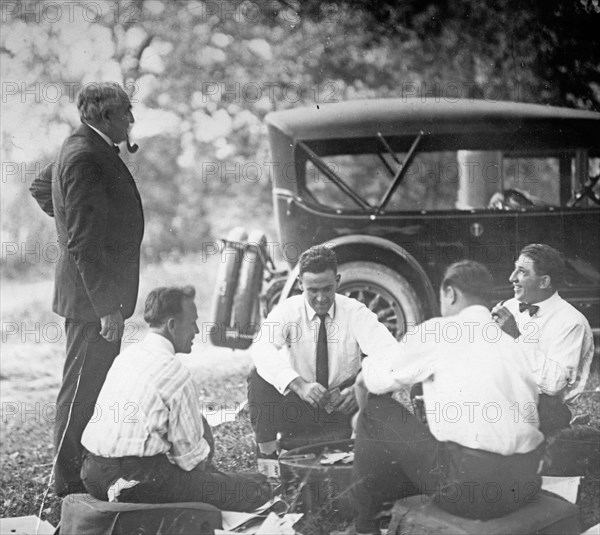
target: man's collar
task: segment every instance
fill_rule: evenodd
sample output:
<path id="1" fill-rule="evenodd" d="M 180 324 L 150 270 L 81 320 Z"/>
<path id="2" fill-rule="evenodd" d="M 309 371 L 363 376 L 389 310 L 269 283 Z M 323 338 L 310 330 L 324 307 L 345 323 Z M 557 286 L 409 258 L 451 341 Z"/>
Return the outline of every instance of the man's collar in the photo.
<path id="1" fill-rule="evenodd" d="M 476 304 L 477 305 L 470 305 L 464 308 L 459 312 L 458 312 L 457 316 L 468 316 L 472 317 L 485 315 L 486 317 L 490 317 L 490 311 L 485 306 Z"/>
<path id="2" fill-rule="evenodd" d="M 151 331 L 146 334 L 146 335 L 143 341 L 144 344 L 149 346 L 155 349 L 163 350 L 175 356 L 174 345 L 165 337 L 155 332 Z"/>
<path id="3" fill-rule="evenodd" d="M 552 309 L 559 301 L 561 299 L 558 292 L 554 292 L 551 296 L 544 300 L 536 303 L 531 303 L 538 307 L 538 311 L 533 315 L 538 317 L 543 315 Z M 524 313 L 528 313 L 525 310 Z"/>
<path id="4" fill-rule="evenodd" d="M 303 301 L 305 306 L 305 310 L 309 321 L 313 320 L 317 314 L 313 308 L 309 304 L 307 300 L 303 296 Z M 331 319 L 335 319 L 336 300 L 334 298 L 334 302 L 330 308 L 327 313 Z"/>
<path id="5" fill-rule="evenodd" d="M 114 147 L 115 145 L 109 136 L 108 136 L 93 126 L 88 123 L 83 123 L 85 124 L 100 136 L 110 147 Z"/>

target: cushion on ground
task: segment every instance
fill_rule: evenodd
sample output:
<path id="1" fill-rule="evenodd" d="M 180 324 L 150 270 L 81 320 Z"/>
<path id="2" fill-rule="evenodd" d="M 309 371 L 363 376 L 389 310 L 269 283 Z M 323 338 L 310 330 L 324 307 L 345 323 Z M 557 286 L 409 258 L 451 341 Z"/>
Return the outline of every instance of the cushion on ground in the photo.
<path id="1" fill-rule="evenodd" d="M 538 500 L 521 508 L 507 516 L 485 521 L 468 519 L 452 515 L 439 508 L 430 497 L 418 495 L 397 501 L 394 506 L 388 535 L 402 534 L 437 535 L 576 535 L 580 533 L 578 507 L 553 494 L 542 491 L 538 495 Z"/>
<path id="2" fill-rule="evenodd" d="M 143 504 L 123 503 L 111 503 L 98 500 L 87 494 L 74 494 L 63 498 L 60 528 L 60 535 L 130 535 L 134 533 L 142 533 L 168 535 L 186 535 L 191 533 L 203 535 L 213 534 L 215 529 L 222 528 L 221 512 L 213 506 L 202 503 Z"/>

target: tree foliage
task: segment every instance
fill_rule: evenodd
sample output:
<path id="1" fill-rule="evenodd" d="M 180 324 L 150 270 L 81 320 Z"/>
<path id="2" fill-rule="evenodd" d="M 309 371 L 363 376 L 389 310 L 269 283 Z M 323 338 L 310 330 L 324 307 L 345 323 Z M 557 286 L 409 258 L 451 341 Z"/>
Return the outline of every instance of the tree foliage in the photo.
<path id="1" fill-rule="evenodd" d="M 120 2 L 34 2 L 27 0 L 2 13 L 6 20 L 1 42 L 3 91 L 3 161 L 19 163 L 3 181 L 2 212 L 12 218 L 3 228 L 3 240 L 34 240 L 51 233 L 52 223 L 39 213 L 26 192 L 35 165 L 51 161 L 65 136 L 79 121 L 72 96 L 65 89 L 98 80 L 116 80 L 133 91 L 136 136 L 142 148 L 131 161 L 146 207 L 147 230 L 144 246 L 147 260 L 199 250 L 203 242 L 224 235 L 235 223 L 266 228 L 272 236 L 269 157 L 263 119 L 270 110 L 377 96 L 470 97 L 547 103 L 600 110 L 600 8 L 597 0 L 562 1 L 504 0 L 481 4 L 474 0 L 402 1 L 261 1 L 124 0 Z M 63 5 L 62 18 L 50 17 L 52 6 Z M 51 99 L 53 83 L 64 90 L 58 100 Z M 90 17 L 91 5 L 100 6 L 98 17 Z M 39 87 L 39 98 L 30 93 Z"/>

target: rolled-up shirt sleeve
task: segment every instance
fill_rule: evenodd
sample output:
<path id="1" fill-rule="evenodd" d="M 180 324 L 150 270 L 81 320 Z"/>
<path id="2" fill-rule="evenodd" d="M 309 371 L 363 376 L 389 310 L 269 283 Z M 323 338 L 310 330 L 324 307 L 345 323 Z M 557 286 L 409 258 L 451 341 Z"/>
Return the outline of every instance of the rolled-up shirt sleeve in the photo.
<path id="1" fill-rule="evenodd" d="M 183 469 L 189 471 L 208 458 L 210 453 L 210 447 L 204 436 L 203 419 L 200 410 L 196 389 L 189 383 L 181 389 L 181 394 L 172 399 L 169 409 L 169 426 L 167 436 L 172 446 L 169 456 L 172 461 Z"/>
<path id="2" fill-rule="evenodd" d="M 282 394 L 287 394 L 289 384 L 300 375 L 294 370 L 291 361 L 288 343 L 289 332 L 289 324 L 277 306 L 268 316 L 262 324 L 259 339 L 253 344 L 252 353 L 252 359 L 259 375 L 278 390 Z"/>
<path id="3" fill-rule="evenodd" d="M 567 386 L 569 374 L 568 370 L 557 361 L 545 354 L 540 350 L 528 344 L 522 344 L 526 354 L 530 369 L 540 392 L 549 395 L 556 395 L 560 392 Z"/>
<path id="4" fill-rule="evenodd" d="M 584 341 L 586 334 L 584 325 L 570 325 L 568 331 L 556 336 L 556 339 L 550 348 L 545 353 L 535 345 L 523 342 L 531 369 L 539 388 L 540 392 L 549 395 L 556 395 L 565 393 L 569 386 L 578 380 L 577 374 L 582 356 L 582 348 L 585 347 Z"/>

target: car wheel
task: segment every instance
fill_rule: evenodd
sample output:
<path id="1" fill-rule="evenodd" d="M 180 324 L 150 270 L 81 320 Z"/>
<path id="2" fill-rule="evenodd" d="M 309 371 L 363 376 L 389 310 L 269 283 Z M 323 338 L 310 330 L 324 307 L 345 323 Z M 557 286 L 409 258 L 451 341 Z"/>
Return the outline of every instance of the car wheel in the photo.
<path id="1" fill-rule="evenodd" d="M 248 235 L 248 244 L 245 248 L 239 274 L 237 288 L 233 299 L 232 324 L 240 334 L 239 344 L 235 344 L 238 349 L 247 349 L 251 344 L 254 336 L 259 327 L 259 296 L 263 279 L 264 260 L 266 256 L 265 247 L 267 242 L 265 234 L 261 231 L 255 230 Z"/>
<path id="2" fill-rule="evenodd" d="M 236 227 L 229 232 L 221 252 L 221 262 L 218 270 L 213 300 L 211 318 L 215 326 L 211 329 L 209 334 L 211 341 L 214 345 L 230 347 L 226 340 L 226 331 L 230 324 L 233 300 L 237 285 L 244 251 L 242 247 L 236 245 L 236 242 L 244 242 L 248 236 L 245 229 L 241 227 Z"/>
<path id="3" fill-rule="evenodd" d="M 265 290 L 265 304 L 263 312 L 265 318 L 278 303 L 280 299 L 282 291 L 286 283 L 287 279 L 287 272 L 286 274 L 275 278 L 270 281 L 267 286 Z"/>
<path id="4" fill-rule="evenodd" d="M 407 280 L 400 274 L 384 265 L 372 262 L 364 262 L 360 261 L 340 264 L 337 269 L 341 276 L 341 282 L 338 292 L 362 302 L 369 308 L 397 339 L 401 338 L 406 331 L 406 325 L 414 325 L 422 322 L 424 317 L 421 304 L 415 292 Z"/>

